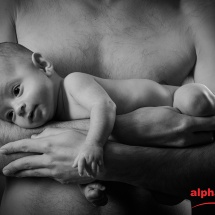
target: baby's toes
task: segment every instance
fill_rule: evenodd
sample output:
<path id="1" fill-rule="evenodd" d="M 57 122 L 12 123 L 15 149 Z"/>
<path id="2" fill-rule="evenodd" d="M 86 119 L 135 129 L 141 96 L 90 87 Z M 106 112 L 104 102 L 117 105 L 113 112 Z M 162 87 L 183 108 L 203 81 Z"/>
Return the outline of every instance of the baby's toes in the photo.
<path id="1" fill-rule="evenodd" d="M 99 198 L 95 199 L 91 199 L 91 203 L 95 206 L 105 206 L 108 202 L 108 198 L 105 192 L 103 191 L 101 192 L 103 192 L 101 196 Z"/>
<path id="2" fill-rule="evenodd" d="M 107 204 L 108 203 L 108 199 L 105 191 L 104 190 L 96 189 L 90 189 L 92 190 L 88 190 L 87 194 L 86 192 L 85 195 L 88 201 L 92 203 L 95 206 L 103 206 Z"/>

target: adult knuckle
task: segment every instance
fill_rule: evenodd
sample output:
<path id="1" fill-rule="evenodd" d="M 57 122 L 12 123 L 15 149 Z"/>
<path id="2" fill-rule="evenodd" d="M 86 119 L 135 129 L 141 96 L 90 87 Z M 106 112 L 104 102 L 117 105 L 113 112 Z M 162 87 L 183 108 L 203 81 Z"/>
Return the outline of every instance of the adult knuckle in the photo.
<path id="1" fill-rule="evenodd" d="M 44 160 L 44 165 L 45 163 L 48 167 L 52 167 L 54 165 L 54 161 L 52 157 L 48 157 L 46 160 L 45 162 Z"/>
<path id="2" fill-rule="evenodd" d="M 47 128 L 46 127 L 45 132 L 50 132 L 51 130 L 51 128 Z"/>
<path id="3" fill-rule="evenodd" d="M 28 148 L 27 145 L 23 145 L 22 144 L 21 149 L 23 152 L 28 152 Z"/>
<path id="4" fill-rule="evenodd" d="M 33 171 L 34 176 L 38 177 L 41 176 L 40 172 L 36 170 Z"/>
<path id="5" fill-rule="evenodd" d="M 52 169 L 51 172 L 52 177 L 55 178 L 57 176 L 57 172 L 56 169 Z"/>
<path id="6" fill-rule="evenodd" d="M 16 165 L 12 164 L 10 164 L 9 169 L 14 172 L 18 171 L 17 170 L 17 169 Z"/>
<path id="7" fill-rule="evenodd" d="M 52 145 L 51 141 L 47 140 L 45 140 L 44 143 L 44 148 L 46 152 L 50 152 L 52 149 Z"/>
<path id="8" fill-rule="evenodd" d="M 61 178 L 62 173 L 60 173 L 62 172 L 57 169 L 53 169 L 51 172 L 52 176 L 55 178 Z"/>
<path id="9" fill-rule="evenodd" d="M 11 145 L 10 146 L 8 145 L 7 151 L 14 152 L 15 152 L 15 148 Z"/>
<path id="10" fill-rule="evenodd" d="M 31 169 L 31 166 L 29 162 L 25 162 L 24 167 L 26 169 Z"/>

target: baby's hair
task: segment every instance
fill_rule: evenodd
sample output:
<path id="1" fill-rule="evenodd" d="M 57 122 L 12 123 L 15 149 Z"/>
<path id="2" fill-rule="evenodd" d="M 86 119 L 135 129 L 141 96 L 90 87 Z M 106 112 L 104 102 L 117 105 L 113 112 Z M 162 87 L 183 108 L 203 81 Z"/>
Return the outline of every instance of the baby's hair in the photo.
<path id="1" fill-rule="evenodd" d="M 16 59 L 17 60 L 31 61 L 31 56 L 33 52 L 25 47 L 19 44 L 10 42 L 3 42 L 5 43 L 0 43 L 0 68 L 2 68 L 1 64 L 6 65 L 8 65 L 16 61 L 12 61 Z"/>
<path id="2" fill-rule="evenodd" d="M 0 43 L 0 57 L 12 58 L 15 57 L 20 57 L 20 58 L 28 56 L 29 57 L 30 55 L 30 58 L 33 52 L 25 47 L 19 44 L 10 42 L 3 42 L 5 43 Z"/>

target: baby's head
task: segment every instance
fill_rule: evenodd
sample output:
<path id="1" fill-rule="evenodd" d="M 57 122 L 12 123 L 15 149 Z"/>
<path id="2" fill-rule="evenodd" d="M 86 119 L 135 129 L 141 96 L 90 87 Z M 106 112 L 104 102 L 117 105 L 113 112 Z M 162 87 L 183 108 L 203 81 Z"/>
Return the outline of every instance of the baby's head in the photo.
<path id="1" fill-rule="evenodd" d="M 1 43 L 0 46 L 0 119 L 16 124 L 21 127 L 28 128 L 34 128 L 42 125 L 53 118 L 56 105 L 56 94 L 53 76 L 55 75 L 52 64 L 46 60 L 38 53 L 34 53 L 21 45 L 13 43 Z"/>

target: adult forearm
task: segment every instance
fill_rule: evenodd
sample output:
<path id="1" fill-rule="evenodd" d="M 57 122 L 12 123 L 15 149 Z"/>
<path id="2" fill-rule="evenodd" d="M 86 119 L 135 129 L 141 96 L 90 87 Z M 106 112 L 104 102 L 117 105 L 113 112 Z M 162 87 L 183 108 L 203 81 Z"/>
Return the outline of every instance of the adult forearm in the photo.
<path id="1" fill-rule="evenodd" d="M 108 175 L 115 175 L 110 172 L 115 171 L 117 178 L 122 181 L 135 184 L 153 190 L 177 196 L 189 197 L 189 193 L 192 188 L 213 186 L 215 177 L 215 145 L 211 144 L 213 137 L 211 130 L 215 130 L 214 118 L 196 118 L 177 113 L 168 108 L 143 108 L 126 115 L 122 115 L 117 117 L 113 133 L 115 138 L 128 145 L 131 145 L 131 147 L 125 145 L 115 146 L 110 149 L 117 149 L 112 153 L 116 155 L 115 162 L 107 157 L 106 163 L 111 166 L 108 169 Z M 181 146 L 186 145 L 197 145 L 201 144 L 201 146 L 181 148 L 172 148 Z M 153 146 L 159 144 L 159 148 L 144 146 Z M 161 147 L 166 145 L 172 146 L 171 148 Z M 136 147 L 138 145 L 143 147 Z M 203 146 L 202 144 L 208 144 Z"/>
<path id="2" fill-rule="evenodd" d="M 215 128 L 214 118 L 199 118 L 185 117 L 168 108 L 146 108 L 135 112 L 117 117 L 113 133 L 116 139 L 115 143 L 110 142 L 105 145 L 104 155 L 106 171 L 98 178 L 102 180 L 115 181 L 119 181 L 143 187 L 163 193 L 186 197 L 193 186 L 197 186 L 201 187 L 205 185 L 212 185 L 215 177 L 213 160 L 215 151 L 214 145 L 209 145 L 193 148 L 176 149 L 174 148 L 160 148 L 144 147 L 145 143 L 151 143 L 155 142 L 159 143 L 168 142 L 173 144 L 178 141 L 185 140 L 189 142 L 197 139 L 200 143 L 204 143 L 209 139 L 211 143 L 211 135 L 208 131 Z M 57 152 L 55 160 L 59 157 L 59 163 L 62 159 L 69 160 L 73 163 L 73 159 L 76 155 L 78 148 L 84 142 L 86 135 L 79 135 L 79 132 L 67 132 L 66 136 L 64 133 L 49 140 L 53 148 L 58 149 L 51 152 Z M 68 127 L 79 130 L 86 134 L 89 127 L 89 120 L 84 121 L 77 121 L 69 123 L 67 122 L 58 124 L 48 125 L 54 127 Z M 70 176 L 62 173 L 65 177 L 61 179 L 61 177 L 56 179 L 63 182 L 77 182 L 77 175 L 76 171 L 69 169 L 68 172 L 72 171 Z M 206 129 L 208 135 L 201 138 L 201 134 L 194 138 L 193 135 L 202 129 Z M 60 168 L 56 167 L 58 171 L 65 171 L 60 164 Z M 44 153 L 51 157 L 53 153 L 49 154 L 44 148 Z M 19 146 L 16 151 L 24 151 Z M 117 142 L 119 141 L 130 145 L 119 144 Z M 62 145 L 60 149 L 58 145 Z M 142 145 L 141 147 L 134 145 Z M 67 169 L 69 165 L 65 165 Z M 41 147 L 41 140 L 39 146 Z M 59 149 L 61 153 L 59 156 Z"/>
<path id="3" fill-rule="evenodd" d="M 203 189 L 214 186 L 215 172 L 215 163 L 213 162 L 215 155 L 215 145 L 211 145 L 203 146 L 198 148 L 180 149 L 160 148 L 140 147 L 109 143 L 106 145 L 105 152 L 105 161 L 106 170 L 105 174 L 100 177 L 101 180 L 118 181 L 123 182 L 137 186 L 141 186 L 147 189 L 174 196 L 180 196 L 183 198 L 189 198 L 190 191 L 199 187 Z"/>

